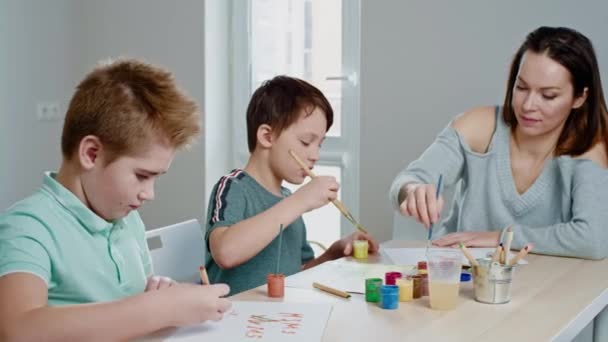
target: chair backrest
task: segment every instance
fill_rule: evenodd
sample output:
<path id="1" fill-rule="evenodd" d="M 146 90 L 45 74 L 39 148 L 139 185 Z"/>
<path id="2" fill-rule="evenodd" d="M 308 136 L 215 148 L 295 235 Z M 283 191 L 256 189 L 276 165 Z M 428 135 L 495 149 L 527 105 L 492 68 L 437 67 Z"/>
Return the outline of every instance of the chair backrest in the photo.
<path id="1" fill-rule="evenodd" d="M 146 238 L 152 260 L 154 272 L 156 274 L 170 277 L 179 282 L 198 282 L 200 279 L 199 270 L 199 266 L 204 264 L 205 249 L 205 245 L 200 225 L 196 219 L 187 221 L 147 231 L 146 232 Z"/>

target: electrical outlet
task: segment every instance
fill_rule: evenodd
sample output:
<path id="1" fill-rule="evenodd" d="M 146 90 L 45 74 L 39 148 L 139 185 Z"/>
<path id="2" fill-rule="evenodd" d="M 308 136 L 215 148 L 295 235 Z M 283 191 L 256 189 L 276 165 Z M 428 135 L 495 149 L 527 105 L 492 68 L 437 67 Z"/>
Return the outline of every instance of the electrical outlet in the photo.
<path id="1" fill-rule="evenodd" d="M 58 102 L 45 102 L 43 103 L 38 103 L 37 106 L 36 116 L 38 121 L 45 122 L 49 122 L 58 121 L 61 119 L 61 115 Z"/>

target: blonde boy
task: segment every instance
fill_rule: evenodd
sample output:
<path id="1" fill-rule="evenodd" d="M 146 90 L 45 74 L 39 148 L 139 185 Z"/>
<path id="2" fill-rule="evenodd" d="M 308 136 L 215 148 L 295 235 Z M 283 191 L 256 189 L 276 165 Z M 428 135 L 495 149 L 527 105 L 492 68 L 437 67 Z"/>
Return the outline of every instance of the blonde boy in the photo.
<path id="1" fill-rule="evenodd" d="M 97 67 L 78 86 L 69 106 L 65 119 L 61 144 L 63 159 L 59 172 L 45 172 L 42 187 L 31 196 L 15 204 L 0 216 L 0 336 L 0 340 L 49 341 L 99 340 L 104 341 L 124 340 L 143 335 L 162 328 L 220 319 L 231 303 L 219 297 L 229 292 L 225 285 L 203 286 L 175 283 L 167 278 L 152 276 L 152 266 L 144 237 L 145 229 L 136 209 L 147 201 L 154 200 L 154 180 L 168 170 L 176 150 L 187 145 L 199 132 L 199 116 L 194 102 L 178 90 L 170 73 L 159 68 L 134 60 L 118 60 Z"/>
<path id="2" fill-rule="evenodd" d="M 325 205 L 336 197 L 339 186 L 334 177 L 323 176 L 315 178 L 292 194 L 280 184 L 284 181 L 295 184 L 303 184 L 306 174 L 290 156 L 289 151 L 295 152 L 311 169 L 318 160 L 321 145 L 333 121 L 333 111 L 325 96 L 315 87 L 299 79 L 283 76 L 278 76 L 264 83 L 253 95 L 247 110 L 248 145 L 251 154 L 245 169 L 236 169 L 219 180 L 212 192 L 209 205 L 206 237 L 209 249 L 207 267 L 212 281 L 229 283 L 233 294 L 264 284 L 267 274 L 275 272 L 278 255 L 278 236 L 281 223 L 285 226 L 282 242 L 280 272 L 289 275 L 324 262 L 352 254 L 352 240 L 365 239 L 371 242 L 371 253 L 378 249 L 377 243 L 368 235 L 355 233 L 334 242 L 326 252 L 316 259 L 306 237 L 306 229 L 301 214 Z"/>

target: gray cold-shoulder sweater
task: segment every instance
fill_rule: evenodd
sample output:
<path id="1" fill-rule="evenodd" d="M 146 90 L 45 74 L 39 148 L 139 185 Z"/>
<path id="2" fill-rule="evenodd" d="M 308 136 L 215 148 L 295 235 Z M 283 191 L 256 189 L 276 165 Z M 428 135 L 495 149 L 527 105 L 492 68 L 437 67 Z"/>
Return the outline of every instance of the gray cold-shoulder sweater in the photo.
<path id="1" fill-rule="evenodd" d="M 420 157 L 397 175 L 390 189 L 390 198 L 394 208 L 398 209 L 398 194 L 402 186 L 408 183 L 435 183 L 441 173 L 445 184 L 457 189 L 448 215 L 434 231 L 434 236 L 460 231 L 488 231 L 503 230 L 510 226 L 514 232 L 512 247 L 518 249 L 530 242 L 535 243 L 534 252 L 545 254 L 594 259 L 601 259 L 608 256 L 608 171 L 589 159 L 575 159 L 568 156 L 561 156 L 547 160 L 541 173 L 529 189 L 522 194 L 517 193 L 512 174 L 509 150 L 510 129 L 503 120 L 501 112 L 497 106 L 496 115 L 496 127 L 487 152 L 482 154 L 472 151 L 453 127 L 449 124 Z M 460 187 L 454 187 L 460 181 Z"/>

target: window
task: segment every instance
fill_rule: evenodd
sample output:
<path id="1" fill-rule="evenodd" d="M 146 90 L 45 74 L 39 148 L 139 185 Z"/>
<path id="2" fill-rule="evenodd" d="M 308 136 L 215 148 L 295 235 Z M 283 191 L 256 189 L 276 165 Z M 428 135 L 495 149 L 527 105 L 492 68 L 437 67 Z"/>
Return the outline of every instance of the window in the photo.
<path id="1" fill-rule="evenodd" d="M 340 198 L 354 215 L 358 216 L 358 202 L 359 99 L 357 79 L 359 48 L 359 0 L 250 0 L 233 2 L 233 93 L 235 97 L 234 120 L 235 166 L 244 165 L 248 157 L 246 139 L 245 114 L 248 101 L 252 93 L 264 81 L 278 75 L 283 74 L 305 79 L 317 87 L 326 95 L 334 110 L 334 123 L 328 133 L 321 152 L 321 157 L 315 168 L 316 174 L 333 175 L 341 184 Z M 339 211 L 331 205 L 304 214 L 309 238 L 328 246 L 341 236 L 354 230 L 348 221 L 342 217 Z M 295 192 L 298 186 L 287 185 Z"/>

